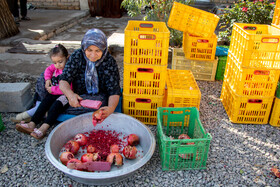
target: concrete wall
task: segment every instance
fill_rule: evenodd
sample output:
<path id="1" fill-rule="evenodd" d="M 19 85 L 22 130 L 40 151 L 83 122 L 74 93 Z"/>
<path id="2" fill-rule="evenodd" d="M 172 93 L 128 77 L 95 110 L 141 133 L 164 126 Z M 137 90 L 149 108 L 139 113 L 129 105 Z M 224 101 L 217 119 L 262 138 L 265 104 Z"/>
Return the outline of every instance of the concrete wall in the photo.
<path id="1" fill-rule="evenodd" d="M 88 9 L 88 0 L 28 0 L 28 3 L 32 3 L 35 7 L 39 8 L 54 9 L 62 9 L 83 10 Z M 232 3 L 238 0 L 211 0 L 211 1 L 219 4 L 220 3 Z"/>
<path id="2" fill-rule="evenodd" d="M 76 10 L 80 10 L 80 0 L 29 0 L 26 2 L 31 3 L 36 7 L 38 8 L 55 9 L 67 9 Z"/>

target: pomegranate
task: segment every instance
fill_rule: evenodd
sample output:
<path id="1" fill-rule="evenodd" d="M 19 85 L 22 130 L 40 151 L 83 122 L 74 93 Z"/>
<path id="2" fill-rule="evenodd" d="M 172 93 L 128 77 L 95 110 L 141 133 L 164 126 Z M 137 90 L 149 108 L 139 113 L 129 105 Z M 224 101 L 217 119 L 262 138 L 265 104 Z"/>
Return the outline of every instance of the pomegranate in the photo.
<path id="1" fill-rule="evenodd" d="M 74 155 L 78 153 L 76 152 L 78 152 L 80 147 L 78 143 L 76 141 L 70 140 L 64 145 L 66 146 L 64 146 L 66 151 L 68 152 L 72 152 Z"/>
<path id="2" fill-rule="evenodd" d="M 84 134 L 80 133 L 78 134 L 74 137 L 74 142 L 75 140 L 78 144 L 79 143 L 80 146 L 83 146 L 87 144 L 87 138 Z"/>
<path id="3" fill-rule="evenodd" d="M 135 146 L 137 146 L 138 145 L 140 141 L 138 136 L 135 134 L 130 134 L 128 137 L 128 145 Z"/>
<path id="4" fill-rule="evenodd" d="M 134 146 L 126 145 L 128 146 L 125 146 L 123 150 L 123 154 L 126 158 L 131 159 L 135 159 L 136 157 L 137 152 L 137 148 Z"/>
<path id="5" fill-rule="evenodd" d="M 78 167 L 80 163 L 83 163 L 81 161 L 75 158 L 74 158 L 70 160 L 69 160 L 66 165 L 67 167 L 71 169 L 81 170 L 83 170 L 78 168 L 80 167 Z"/>
<path id="6" fill-rule="evenodd" d="M 63 152 L 60 156 L 60 160 L 62 163 L 62 164 L 66 165 L 68 161 L 74 158 L 74 155 L 70 152 Z"/>
<path id="7" fill-rule="evenodd" d="M 102 110 L 99 110 L 95 111 L 92 115 L 92 122 L 95 127 L 98 123 L 104 122 L 103 121 L 104 119 L 102 117 L 103 111 Z"/>
<path id="8" fill-rule="evenodd" d="M 119 146 L 116 144 L 114 144 L 110 146 L 110 152 L 113 153 L 119 153 Z"/>
<path id="9" fill-rule="evenodd" d="M 186 134 L 182 134 L 177 138 L 180 139 L 192 139 Z M 187 143 L 187 145 L 194 145 L 194 142 L 190 143 Z"/>
<path id="10" fill-rule="evenodd" d="M 111 164 L 115 163 L 116 166 L 120 166 L 123 165 L 123 158 L 121 154 L 119 153 L 110 153 L 107 157 L 106 161 L 110 163 Z"/>
<path id="11" fill-rule="evenodd" d="M 180 157 L 184 159 L 191 159 L 193 156 L 193 154 L 179 154 Z M 182 134 L 177 138 L 180 139 L 192 139 L 186 134 Z M 187 145 L 194 145 L 194 142 L 190 143 L 187 143 Z"/>
<path id="12" fill-rule="evenodd" d="M 91 144 L 87 146 L 87 153 L 94 153 L 96 150 L 96 148 Z"/>
<path id="13" fill-rule="evenodd" d="M 81 158 L 81 162 L 84 163 L 84 162 L 93 161 L 93 154 L 91 153 L 85 153 L 87 154 L 83 154 Z"/>

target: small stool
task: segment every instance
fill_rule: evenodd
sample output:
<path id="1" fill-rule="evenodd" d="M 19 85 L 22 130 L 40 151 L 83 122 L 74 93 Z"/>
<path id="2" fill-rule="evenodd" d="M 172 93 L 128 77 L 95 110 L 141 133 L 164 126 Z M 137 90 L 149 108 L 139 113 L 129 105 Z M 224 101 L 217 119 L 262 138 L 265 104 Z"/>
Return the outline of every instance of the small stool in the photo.
<path id="1" fill-rule="evenodd" d="M 31 84 L 26 82 L 23 82 L 19 83 L 0 83 L 0 112 L 22 112 L 28 109 L 32 104 Z"/>

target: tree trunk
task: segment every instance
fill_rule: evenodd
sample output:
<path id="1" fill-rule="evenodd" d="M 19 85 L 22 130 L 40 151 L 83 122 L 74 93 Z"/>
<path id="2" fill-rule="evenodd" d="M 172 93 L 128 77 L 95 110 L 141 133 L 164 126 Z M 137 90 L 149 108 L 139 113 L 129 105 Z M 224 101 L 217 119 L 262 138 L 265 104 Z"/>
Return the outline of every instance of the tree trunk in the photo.
<path id="1" fill-rule="evenodd" d="M 13 36 L 20 32 L 19 31 L 19 30 L 15 23 L 13 16 L 10 11 L 9 8 L 8 4 L 7 4 L 6 0 L 0 0 L 0 39 L 1 39 Z"/>

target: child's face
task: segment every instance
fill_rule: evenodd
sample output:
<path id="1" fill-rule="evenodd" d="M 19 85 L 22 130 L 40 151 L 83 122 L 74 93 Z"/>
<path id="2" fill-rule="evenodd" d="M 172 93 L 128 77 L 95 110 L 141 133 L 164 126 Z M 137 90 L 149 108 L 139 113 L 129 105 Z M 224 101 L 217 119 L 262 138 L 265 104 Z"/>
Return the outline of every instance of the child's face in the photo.
<path id="1" fill-rule="evenodd" d="M 101 50 L 97 47 L 93 45 L 89 46 L 85 51 L 86 56 L 90 61 L 94 62 L 100 59 L 101 58 L 103 53 L 102 50 Z"/>
<path id="2" fill-rule="evenodd" d="M 67 59 L 66 57 L 60 54 L 55 54 L 57 55 L 53 55 L 52 54 L 51 59 L 57 69 L 63 70 L 65 66 Z"/>

